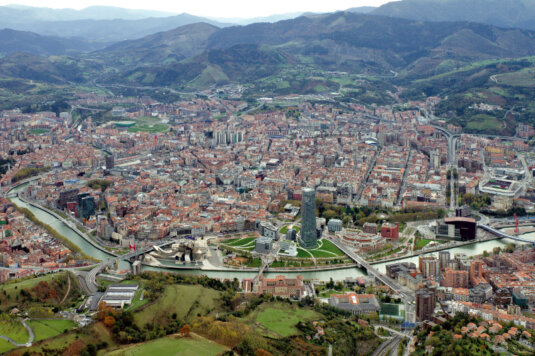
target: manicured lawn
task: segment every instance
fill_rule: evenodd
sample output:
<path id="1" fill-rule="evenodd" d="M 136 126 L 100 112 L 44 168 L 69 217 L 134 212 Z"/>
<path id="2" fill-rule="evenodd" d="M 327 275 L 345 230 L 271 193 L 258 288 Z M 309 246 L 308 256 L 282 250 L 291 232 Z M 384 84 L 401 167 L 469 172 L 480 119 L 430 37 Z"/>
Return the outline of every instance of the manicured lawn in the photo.
<path id="1" fill-rule="evenodd" d="M 289 226 L 285 226 L 281 228 L 280 233 L 282 234 L 286 234 L 289 228 Z"/>
<path id="2" fill-rule="evenodd" d="M 175 312 L 178 319 L 188 321 L 197 316 L 197 314 L 205 315 L 215 308 L 219 303 L 219 299 L 220 293 L 215 290 L 194 285 L 171 285 L 166 287 L 163 293 L 156 302 L 136 313 L 134 318 L 137 325 L 142 326 L 148 323 L 154 323 L 158 324 L 159 320 L 164 321 L 172 316 Z"/>
<path id="3" fill-rule="evenodd" d="M 301 248 L 297 248 L 297 253 L 298 251 L 297 257 L 300 258 L 311 258 L 311 254 L 305 249 Z"/>
<path id="4" fill-rule="evenodd" d="M 333 243 L 327 240 L 323 239 L 318 243 L 318 247 L 314 249 L 307 249 L 299 248 L 297 249 L 298 253 L 297 258 L 311 258 L 310 254 L 316 258 L 342 257 L 346 255 L 342 251 L 337 248 Z"/>
<path id="5" fill-rule="evenodd" d="M 309 250 L 315 258 L 322 258 L 337 257 L 337 255 L 331 252 L 318 249 L 320 250 Z"/>
<path id="6" fill-rule="evenodd" d="M 255 237 L 246 237 L 244 238 L 228 240 L 227 242 L 224 242 L 226 245 L 234 247 L 244 246 L 247 245 L 252 242 L 257 238 Z"/>
<path id="7" fill-rule="evenodd" d="M 344 256 L 346 255 L 331 242 L 327 240 L 323 239 L 322 239 L 321 243 L 322 243 L 320 250 L 322 250 L 332 252 L 334 253 L 338 256 Z"/>
<path id="8" fill-rule="evenodd" d="M 66 330 L 70 330 L 76 327 L 76 325 L 73 321 L 69 320 L 31 320 L 26 323 L 32 328 L 35 335 L 35 341 L 43 340 L 58 335 L 62 333 Z"/>
<path id="9" fill-rule="evenodd" d="M 132 311 L 133 311 L 141 307 L 149 302 L 150 301 L 146 298 L 141 299 L 142 294 L 144 293 L 144 289 L 142 288 L 140 288 L 136 293 L 131 305 L 126 309 Z"/>
<path id="10" fill-rule="evenodd" d="M 422 238 L 419 238 L 415 243 L 415 249 L 418 250 L 423 248 L 428 244 L 432 241 L 431 240 Z"/>
<path id="11" fill-rule="evenodd" d="M 332 290 L 325 290 L 320 292 L 318 296 L 321 298 L 330 298 L 331 295 L 335 294 L 346 294 L 350 292 L 354 292 L 355 291 L 345 288 L 341 291 Z"/>
<path id="12" fill-rule="evenodd" d="M 298 333 L 298 329 L 294 326 L 300 321 L 307 321 L 322 318 L 319 314 L 312 310 L 300 308 L 294 306 L 280 303 L 282 304 L 268 304 L 260 306 L 258 311 L 254 312 L 254 321 L 259 323 L 264 327 L 280 336 L 285 337 Z"/>
<path id="13" fill-rule="evenodd" d="M 25 343 L 29 341 L 29 336 L 27 332 L 22 323 L 15 319 L 11 319 L 7 317 L 0 321 L 0 335 L 6 336 L 10 338 L 14 341 L 18 343 Z"/>
<path id="14" fill-rule="evenodd" d="M 107 355 L 114 356 L 143 356 L 147 355 L 168 356 L 205 356 L 218 355 L 229 349 L 224 346 L 192 334 L 190 337 L 186 338 L 171 336 L 154 340 L 149 342 L 128 347 L 109 352 Z"/>

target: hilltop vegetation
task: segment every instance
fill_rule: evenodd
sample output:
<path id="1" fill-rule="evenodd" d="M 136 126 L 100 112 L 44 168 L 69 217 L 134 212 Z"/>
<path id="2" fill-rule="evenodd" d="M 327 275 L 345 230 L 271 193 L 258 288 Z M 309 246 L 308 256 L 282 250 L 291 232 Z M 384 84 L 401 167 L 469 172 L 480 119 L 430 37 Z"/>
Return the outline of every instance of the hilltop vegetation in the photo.
<path id="1" fill-rule="evenodd" d="M 129 281 L 139 283 L 145 292 L 144 298 L 149 302 L 131 309 L 117 310 L 101 305 L 95 317 L 97 323 L 75 330 L 68 330 L 72 326 L 64 323 L 43 324 L 35 320 L 37 343 L 26 351 L 33 355 L 66 354 L 88 354 L 136 355 L 151 354 L 166 355 L 172 347 L 174 355 L 215 355 L 229 350 L 242 355 L 276 354 L 295 355 L 320 355 L 325 353 L 329 344 L 333 345 L 333 354 L 370 355 L 380 342 L 372 328 L 357 323 L 357 318 L 348 313 L 319 304 L 308 298 L 296 303 L 267 295 L 239 294 L 237 280 L 223 282 L 205 277 L 145 272 Z M 62 327 L 68 329 L 55 337 L 53 331 Z M 317 326 L 323 328 L 325 334 L 314 337 L 318 331 Z M 40 341 L 48 335 L 54 337 Z M 20 354 L 13 350 L 12 355 Z M 360 316 L 369 320 L 369 316 Z"/>

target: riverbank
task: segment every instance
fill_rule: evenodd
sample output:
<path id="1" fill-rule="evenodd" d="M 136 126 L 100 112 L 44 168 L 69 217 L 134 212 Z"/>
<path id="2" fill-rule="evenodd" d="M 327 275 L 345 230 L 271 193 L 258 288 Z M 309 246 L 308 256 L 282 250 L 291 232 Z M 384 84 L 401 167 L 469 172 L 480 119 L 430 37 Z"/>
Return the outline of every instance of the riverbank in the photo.
<path id="1" fill-rule="evenodd" d="M 82 232 L 72 223 L 68 221 L 52 210 L 35 203 L 24 198 L 20 194 L 16 197 L 22 202 L 35 208 L 43 211 L 53 216 L 58 220 L 63 223 L 67 226 L 78 235 L 88 242 L 94 247 L 105 253 L 109 254 L 111 256 L 115 257 L 119 257 L 119 255 L 106 249 L 98 244 L 92 239 L 88 236 Z M 11 201 L 16 205 L 11 199 Z"/>
<path id="2" fill-rule="evenodd" d="M 290 278 L 294 278 L 299 275 L 308 280 L 328 281 L 332 278 L 334 280 L 343 280 L 349 277 L 354 278 L 367 275 L 365 271 L 353 265 L 340 265 L 336 266 L 323 266 L 328 268 L 316 269 L 303 268 L 291 270 L 275 268 L 266 270 L 263 274 L 268 278 L 274 278 L 280 273 Z M 55 217 L 55 216 L 33 206 L 20 201 L 20 204 L 22 204 L 33 212 L 39 220 L 48 225 L 54 225 L 55 229 L 63 236 L 77 246 L 88 255 L 98 260 L 105 260 L 111 258 L 115 258 L 109 252 L 98 249 L 85 239 Z M 207 269 L 197 268 L 181 268 L 178 266 L 153 266 L 145 263 L 142 268 L 145 271 L 154 271 L 189 274 L 196 275 L 205 275 L 212 278 L 233 279 L 254 278 L 258 273 L 258 268 L 254 269 L 226 269 L 222 270 L 214 268 Z M 512 240 L 503 239 L 483 242 L 478 242 L 474 241 L 472 244 L 460 247 L 450 247 L 445 250 L 451 253 L 463 253 L 469 256 L 482 254 L 484 250 L 490 251 L 495 247 L 504 247 Z M 376 269 L 384 273 L 388 262 L 376 261 L 372 263 Z M 412 262 L 417 263 L 418 256 L 400 258 L 399 262 Z M 131 269 L 128 262 L 119 260 L 119 270 Z M 18 197 L 12 196 L 13 200 L 17 201 Z M 8 191 L 12 192 L 13 188 Z M 24 183 L 17 185 L 18 187 Z"/>
<path id="3" fill-rule="evenodd" d="M 142 262 L 142 265 L 154 268 L 160 268 L 182 270 L 192 270 L 212 272 L 250 272 L 257 273 L 260 271 L 260 267 L 245 267 L 241 268 L 221 267 L 209 267 L 203 268 L 203 266 L 193 266 L 167 265 L 161 264 L 157 265 L 149 263 Z M 264 272 L 271 273 L 288 273 L 309 272 L 313 272 L 317 271 L 321 272 L 328 271 L 344 270 L 348 269 L 357 268 L 357 264 L 341 264 L 343 265 L 301 267 L 289 268 L 266 268 Z"/>

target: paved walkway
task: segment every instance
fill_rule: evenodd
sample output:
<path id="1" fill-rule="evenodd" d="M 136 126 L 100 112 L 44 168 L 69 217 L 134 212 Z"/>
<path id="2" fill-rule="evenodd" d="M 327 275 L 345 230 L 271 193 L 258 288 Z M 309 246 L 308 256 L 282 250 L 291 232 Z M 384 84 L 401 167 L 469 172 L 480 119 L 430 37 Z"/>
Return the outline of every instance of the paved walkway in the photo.
<path id="1" fill-rule="evenodd" d="M 0 338 L 5 340 L 17 347 L 31 347 L 34 340 L 34 335 L 33 331 L 26 323 L 27 318 L 22 320 L 20 320 L 23 325 L 27 331 L 29 335 L 29 340 L 27 343 L 23 344 L 18 343 L 6 336 L 0 334 Z"/>

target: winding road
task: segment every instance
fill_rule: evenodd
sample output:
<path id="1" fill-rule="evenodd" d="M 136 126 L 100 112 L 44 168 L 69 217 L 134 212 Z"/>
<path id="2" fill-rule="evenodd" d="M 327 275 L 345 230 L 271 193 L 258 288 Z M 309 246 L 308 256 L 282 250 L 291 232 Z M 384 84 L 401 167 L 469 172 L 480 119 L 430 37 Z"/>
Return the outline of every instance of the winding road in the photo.
<path id="1" fill-rule="evenodd" d="M 17 347 L 31 347 L 34 340 L 34 335 L 33 331 L 26 323 L 27 318 L 22 320 L 20 320 L 23 325 L 27 331 L 29 335 L 29 340 L 27 343 L 21 344 L 16 342 L 10 338 L 6 336 L 0 334 L 0 338 L 5 340 Z"/>

